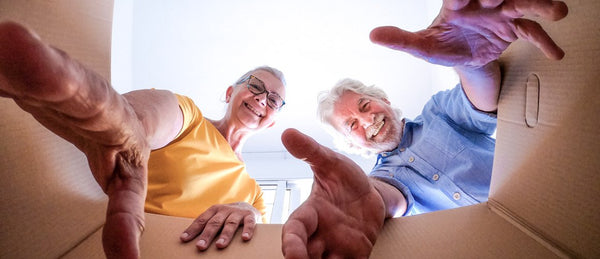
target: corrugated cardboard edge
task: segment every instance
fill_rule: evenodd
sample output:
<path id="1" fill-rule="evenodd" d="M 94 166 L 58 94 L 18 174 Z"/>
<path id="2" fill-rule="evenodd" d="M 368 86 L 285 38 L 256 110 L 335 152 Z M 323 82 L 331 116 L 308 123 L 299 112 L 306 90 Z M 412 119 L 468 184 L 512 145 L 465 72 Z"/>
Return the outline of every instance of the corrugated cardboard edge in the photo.
<path id="1" fill-rule="evenodd" d="M 499 107 L 499 119 L 496 150 L 489 205 L 498 213 L 560 256 L 573 257 L 600 257 L 600 201 L 600 154 L 600 100 L 600 89 L 598 85 L 600 66 L 600 31 L 597 27 L 600 23 L 600 1 L 568 1 L 569 13 L 565 19 L 555 22 L 539 21 L 552 37 L 567 53 L 562 61 L 547 60 L 541 52 L 532 45 L 524 41 L 515 42 L 503 55 L 501 60 L 504 65 L 503 83 Z M 539 80 L 539 107 L 536 125 L 529 125 L 526 120 L 528 115 L 527 84 L 533 73 Z"/>

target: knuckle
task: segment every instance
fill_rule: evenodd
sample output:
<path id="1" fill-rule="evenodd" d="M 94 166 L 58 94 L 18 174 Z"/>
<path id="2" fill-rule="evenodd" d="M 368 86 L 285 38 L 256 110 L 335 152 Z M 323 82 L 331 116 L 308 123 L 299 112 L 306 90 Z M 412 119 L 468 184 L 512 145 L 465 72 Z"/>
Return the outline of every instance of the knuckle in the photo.
<path id="1" fill-rule="evenodd" d="M 207 225 L 211 226 L 215 226 L 218 227 L 222 225 L 223 224 L 223 220 L 217 217 L 215 217 L 211 218 L 211 219 L 207 221 Z"/>
<path id="2" fill-rule="evenodd" d="M 199 217 L 201 218 L 196 218 L 193 223 L 194 225 L 203 226 L 207 224 L 207 219 L 203 218 Z"/>

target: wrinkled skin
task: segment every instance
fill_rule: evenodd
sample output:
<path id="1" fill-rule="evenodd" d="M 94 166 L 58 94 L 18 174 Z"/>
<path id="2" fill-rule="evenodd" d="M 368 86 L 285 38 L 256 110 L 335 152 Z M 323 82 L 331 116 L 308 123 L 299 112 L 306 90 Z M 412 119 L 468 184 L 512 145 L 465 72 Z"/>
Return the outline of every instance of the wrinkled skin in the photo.
<path id="1" fill-rule="evenodd" d="M 283 228 L 283 251 L 286 258 L 319 258 L 323 257 L 358 258 L 367 258 L 375 242 L 377 234 L 383 225 L 385 215 L 383 199 L 359 166 L 346 157 L 335 152 L 319 144 L 309 137 L 296 130 L 288 129 L 282 134 L 282 140 L 285 146 L 292 155 L 307 162 L 311 167 L 315 175 L 315 180 L 310 196 L 290 217 Z"/>
<path id="2" fill-rule="evenodd" d="M 386 26 L 377 28 L 372 31 L 370 37 L 373 42 L 390 48 L 406 52 L 431 63 L 447 66 L 462 66 L 479 67 L 499 58 L 502 53 L 510 44 L 518 39 L 522 39 L 530 42 L 537 47 L 550 59 L 561 59 L 565 54 L 548 35 L 537 22 L 522 17 L 526 15 L 538 16 L 553 21 L 560 20 L 568 14 L 568 8 L 563 2 L 547 0 L 493 0 L 469 1 L 445 0 L 438 16 L 428 28 L 412 33 L 393 26 Z"/>
<path id="3" fill-rule="evenodd" d="M 316 143 L 309 138 L 294 130 L 287 130 L 282 137 L 282 141 L 290 153 L 310 164 L 314 174 L 314 182 L 312 192 L 308 198 L 289 218 L 283 228 L 282 239 L 282 251 L 286 259 L 307 258 L 368 258 L 386 217 L 390 217 L 394 213 L 384 213 L 389 205 L 386 198 L 378 188 L 374 188 L 375 181 L 369 178 L 350 160 Z M 445 0 L 438 16 L 428 28 L 414 33 L 390 26 L 375 28 L 371 33 L 370 38 L 374 43 L 397 50 L 403 51 L 434 64 L 454 67 L 460 75 L 468 75 L 464 78 L 493 77 L 493 82 L 497 81 L 499 69 L 488 69 L 497 65 L 495 61 L 510 44 L 518 39 L 526 40 L 536 46 L 550 59 L 561 59 L 565 54 L 548 35 L 539 24 L 523 17 L 527 15 L 537 16 L 554 21 L 562 19 L 567 15 L 568 9 L 564 2 L 547 0 Z"/>
<path id="4" fill-rule="evenodd" d="M 12 98 L 22 109 L 30 113 L 47 128 L 72 143 L 85 154 L 94 177 L 109 198 L 103 236 L 105 254 L 110 258 L 139 258 L 138 244 L 140 236 L 144 228 L 144 218 L 143 209 L 147 185 L 147 164 L 150 148 L 146 140 L 146 133 L 139 118 L 127 100 L 112 89 L 108 81 L 68 57 L 64 52 L 42 43 L 37 36 L 18 24 L 8 22 L 0 23 L 0 96 Z"/>

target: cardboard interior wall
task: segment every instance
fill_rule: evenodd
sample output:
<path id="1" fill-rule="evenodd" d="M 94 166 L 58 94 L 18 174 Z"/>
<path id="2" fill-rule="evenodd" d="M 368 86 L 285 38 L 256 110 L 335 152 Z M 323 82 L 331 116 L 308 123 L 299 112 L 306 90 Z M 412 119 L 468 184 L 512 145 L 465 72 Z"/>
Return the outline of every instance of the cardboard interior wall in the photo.
<path id="1" fill-rule="evenodd" d="M 600 257 L 600 147 L 600 100 L 600 89 L 597 85 L 600 55 L 600 1 L 567 1 L 570 11 L 568 17 L 558 22 L 539 21 L 567 54 L 561 62 L 549 61 L 534 47 L 522 41 L 513 44 L 503 56 L 504 72 L 492 185 L 489 202 L 473 206 L 410 217 L 388 220 L 374 248 L 371 258 L 538 258 L 571 257 L 596 258 Z M 68 143 L 48 132 L 9 100 L 0 98 L 0 171 L 4 180 L 0 183 L 1 207 L 0 258 L 24 258 L 57 257 L 66 254 L 66 258 L 103 258 L 100 238 L 106 200 L 89 173 L 84 157 Z M 35 1 L 1 0 L 0 17 L 23 21 L 37 31 L 44 39 L 61 48 L 105 76 L 109 77 L 110 26 L 112 1 Z M 199 254 L 192 243 L 182 244 L 176 238 L 192 220 L 147 214 L 147 228 L 141 242 L 143 258 L 197 258 Z M 228 249 L 220 250 L 213 247 L 199 256 L 226 258 L 281 258 L 281 225 L 259 225 L 252 242 L 241 242 L 238 234 Z"/>
<path id="2" fill-rule="evenodd" d="M 600 257 L 600 89 L 598 85 L 600 66 L 600 17 L 600 1 L 566 1 L 571 11 L 565 19 L 555 23 L 543 22 L 548 32 L 566 52 L 565 58 L 559 62 L 548 61 L 532 46 L 521 41 L 516 44 L 501 59 L 506 63 L 500 108 L 498 138 L 490 199 L 490 205 L 523 227 L 525 231 L 535 236 L 552 248 L 574 257 Z"/>
<path id="3" fill-rule="evenodd" d="M 56 258 L 62 256 L 79 243 L 87 236 L 100 229 L 104 222 L 106 203 L 106 197 L 91 175 L 85 157 L 69 143 L 58 137 L 44 128 L 28 114 L 24 112 L 10 99 L 0 98 L 0 170 L 2 181 L 0 181 L 0 258 Z M 0 20 L 12 20 L 25 24 L 37 32 L 41 38 L 55 46 L 65 50 L 71 55 L 109 79 L 112 11 L 112 1 L 37 1 L 3 0 L 0 3 Z"/>

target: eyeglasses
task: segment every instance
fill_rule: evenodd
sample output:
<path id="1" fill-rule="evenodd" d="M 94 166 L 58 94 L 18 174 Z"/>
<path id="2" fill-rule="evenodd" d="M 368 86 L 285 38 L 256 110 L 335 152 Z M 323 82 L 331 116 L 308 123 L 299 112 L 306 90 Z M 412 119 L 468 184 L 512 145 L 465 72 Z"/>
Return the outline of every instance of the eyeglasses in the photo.
<path id="1" fill-rule="evenodd" d="M 240 82 L 247 81 L 247 87 L 249 91 L 255 95 L 262 94 L 266 92 L 267 96 L 267 105 L 271 108 L 275 110 L 279 110 L 284 104 L 285 106 L 285 101 L 276 93 L 267 91 L 264 82 L 252 75 L 250 75 L 245 79 Z"/>

